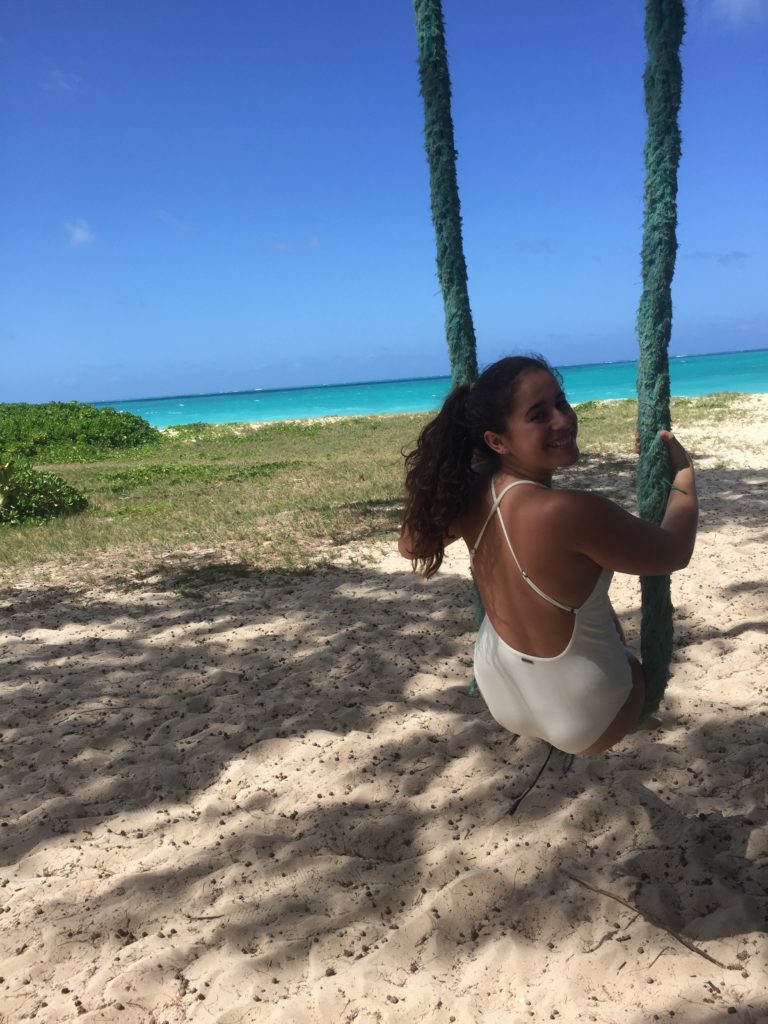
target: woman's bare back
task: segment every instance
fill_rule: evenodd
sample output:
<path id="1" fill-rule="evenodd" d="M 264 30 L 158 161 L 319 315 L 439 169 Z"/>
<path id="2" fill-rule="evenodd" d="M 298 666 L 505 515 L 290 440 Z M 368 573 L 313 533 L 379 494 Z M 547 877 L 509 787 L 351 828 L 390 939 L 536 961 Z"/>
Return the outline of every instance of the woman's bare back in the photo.
<path id="1" fill-rule="evenodd" d="M 567 535 L 567 522 L 558 523 L 567 510 L 567 492 L 554 492 L 532 484 L 513 487 L 502 499 L 499 508 L 508 536 L 521 567 L 538 587 L 554 599 L 576 609 L 589 597 L 601 572 L 601 567 L 588 558 L 569 549 L 564 539 Z M 535 592 L 522 576 L 508 545 L 497 513 L 491 517 L 473 560 L 474 573 L 486 611 L 501 638 L 515 649 L 540 657 L 553 657 L 565 650 L 573 629 L 573 613 L 557 607 Z M 490 479 L 470 507 L 460 525 L 462 537 L 472 550 L 493 504 Z M 499 473 L 494 480 L 497 495 L 515 479 Z M 553 507 L 552 494 L 556 493 L 556 507 Z"/>

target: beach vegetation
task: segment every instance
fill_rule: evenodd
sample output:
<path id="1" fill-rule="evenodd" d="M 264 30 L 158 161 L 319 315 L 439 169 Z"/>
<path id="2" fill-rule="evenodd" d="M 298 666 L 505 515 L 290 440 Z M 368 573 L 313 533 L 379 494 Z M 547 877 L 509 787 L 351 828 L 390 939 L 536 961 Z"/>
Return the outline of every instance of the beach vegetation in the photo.
<path id="1" fill-rule="evenodd" d="M 105 473 L 102 478 L 103 488 L 117 494 L 127 494 L 139 488 L 155 485 L 167 485 L 172 487 L 183 482 L 200 482 L 209 483 L 263 479 L 273 474 L 276 470 L 300 465 L 298 461 L 285 460 L 281 462 L 243 466 L 233 465 L 189 464 L 185 465 L 153 463 L 128 467 Z"/>
<path id="2" fill-rule="evenodd" d="M 74 401 L 70 402 L 28 403 L 0 403 L 0 452 L 38 462 L 68 461 L 85 461 L 126 450 L 158 445 L 163 439 L 162 433 L 140 417 L 130 413 Z"/>
<path id="3" fill-rule="evenodd" d="M 73 565 L 82 578 L 115 575 L 127 578 L 160 565 L 184 566 L 187 562 L 247 565 L 253 571 L 318 567 L 336 558 L 345 544 L 360 542 L 359 558 L 369 544 L 392 543 L 399 528 L 403 491 L 403 449 L 410 450 L 430 413 L 415 413 L 260 424 L 192 425 L 163 432 L 163 441 L 122 451 L 105 451 L 87 461 L 73 459 L 43 464 L 37 468 L 61 478 L 89 501 L 81 513 L 31 527 L 18 519 L 2 528 L 0 574 Z M 598 489 L 633 508 L 636 404 L 630 400 L 585 403 L 577 407 L 580 423 L 579 442 L 584 458 L 562 483 Z M 742 400 L 742 395 L 673 399 L 673 422 L 682 427 L 715 424 Z"/>
<path id="4" fill-rule="evenodd" d="M 71 515 L 86 508 L 88 503 L 86 498 L 81 492 L 54 473 L 36 471 L 30 466 L 11 459 L 0 466 L 0 527 L 22 523 L 39 524 L 56 517 Z"/>
<path id="5" fill-rule="evenodd" d="M 637 403 L 632 398 L 582 402 L 575 406 L 579 419 L 579 443 L 586 454 L 593 453 L 623 455 L 632 450 L 636 433 Z M 742 399 L 739 393 L 720 393 L 712 395 L 691 397 L 672 397 L 671 404 L 673 431 L 677 426 L 692 427 L 706 423 L 716 423 L 727 418 Z"/>

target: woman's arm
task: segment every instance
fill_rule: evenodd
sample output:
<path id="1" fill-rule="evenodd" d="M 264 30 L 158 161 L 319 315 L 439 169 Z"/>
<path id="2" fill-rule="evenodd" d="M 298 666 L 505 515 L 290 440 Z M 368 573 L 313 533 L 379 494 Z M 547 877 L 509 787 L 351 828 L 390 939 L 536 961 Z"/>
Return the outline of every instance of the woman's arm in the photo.
<path id="1" fill-rule="evenodd" d="M 685 567 L 692 556 L 697 528 L 698 502 L 693 467 L 689 456 L 671 432 L 663 431 L 660 436 L 667 445 L 672 463 L 673 477 L 664 517 L 659 525 L 648 523 L 628 513 L 609 500 L 583 492 L 563 492 L 568 504 L 559 511 L 568 519 L 568 546 L 606 568 L 623 573 L 641 575 L 664 575 Z"/>
<path id="2" fill-rule="evenodd" d="M 660 436 L 667 444 L 672 464 L 673 477 L 664 517 L 660 527 L 677 537 L 683 550 L 687 555 L 683 564 L 687 565 L 693 553 L 698 521 L 698 498 L 692 460 L 675 436 L 670 431 L 662 431 Z"/>

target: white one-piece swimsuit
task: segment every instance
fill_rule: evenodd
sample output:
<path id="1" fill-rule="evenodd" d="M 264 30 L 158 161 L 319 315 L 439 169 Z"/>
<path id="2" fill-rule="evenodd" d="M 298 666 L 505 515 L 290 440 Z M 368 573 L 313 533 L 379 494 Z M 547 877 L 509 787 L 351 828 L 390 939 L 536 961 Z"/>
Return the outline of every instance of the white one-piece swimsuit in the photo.
<path id="1" fill-rule="evenodd" d="M 604 568 L 589 596 L 579 608 L 573 608 L 548 596 L 530 579 L 520 565 L 509 537 L 498 506 L 509 489 L 524 484 L 543 486 L 534 481 L 520 480 L 507 485 L 497 497 L 493 482 L 491 486 L 493 505 L 470 554 L 471 563 L 493 514 L 497 514 L 507 543 L 517 566 L 526 582 L 538 595 L 552 604 L 573 614 L 574 624 L 571 637 L 565 649 L 555 657 L 537 657 L 514 649 L 501 638 L 487 615 L 481 624 L 475 646 L 474 669 L 477 685 L 494 719 L 506 729 L 523 736 L 541 738 L 566 753 L 578 754 L 589 748 L 604 733 L 628 698 L 632 685 L 631 669 L 627 655 L 612 618 L 608 592 L 613 573 Z"/>

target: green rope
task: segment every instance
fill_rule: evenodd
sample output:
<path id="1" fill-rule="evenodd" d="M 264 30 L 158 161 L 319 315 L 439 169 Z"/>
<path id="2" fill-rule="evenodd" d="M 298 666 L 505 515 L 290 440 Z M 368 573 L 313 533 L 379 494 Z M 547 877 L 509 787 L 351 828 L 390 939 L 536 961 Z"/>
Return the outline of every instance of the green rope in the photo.
<path id="1" fill-rule="evenodd" d="M 414 0 L 419 57 L 419 73 L 425 120 L 424 135 L 430 174 L 431 209 L 436 239 L 438 277 L 443 298 L 446 336 L 448 345 L 453 385 L 470 383 L 478 377 L 475 334 L 469 300 L 466 263 L 463 250 L 462 229 L 456 167 L 456 154 L 451 108 L 451 90 L 441 0 Z M 472 586 L 476 622 L 479 627 L 485 613 L 474 577 Z M 474 677 L 469 688 L 470 695 L 478 692 Z"/>
<path id="2" fill-rule="evenodd" d="M 638 367 L 638 430 L 641 452 L 637 473 L 638 514 L 644 519 L 658 524 L 663 519 L 671 474 L 666 446 L 658 439 L 658 430 L 671 428 L 668 350 L 672 326 L 671 285 L 675 267 L 677 212 L 677 177 L 681 148 L 678 118 L 682 87 L 682 73 L 679 52 L 684 30 L 685 16 L 683 0 L 646 0 L 645 29 L 648 56 L 644 77 L 645 101 L 648 123 L 645 153 L 644 225 L 642 249 L 643 288 L 636 322 L 640 352 Z M 668 680 L 673 644 L 673 615 L 669 576 L 642 577 L 641 657 L 647 682 L 643 719 L 658 709 Z"/>
<path id="3" fill-rule="evenodd" d="M 466 264 L 463 249 L 453 124 L 451 114 L 451 90 L 445 41 L 443 16 L 440 0 L 414 0 L 419 56 L 419 73 L 425 120 L 424 136 L 430 174 L 431 207 L 437 247 L 437 271 L 443 297 L 446 333 L 454 386 L 474 381 L 478 375 L 475 335 L 469 301 Z"/>
<path id="4" fill-rule="evenodd" d="M 680 140 L 677 118 L 680 104 L 682 77 L 679 56 L 685 17 L 683 0 L 647 0 L 645 25 L 648 59 L 644 77 L 648 130 L 645 152 L 646 170 L 644 230 L 642 252 L 643 289 L 637 320 L 640 355 L 638 373 L 638 429 L 642 450 L 638 470 L 638 511 L 643 518 L 659 523 L 663 515 L 670 474 L 666 449 L 658 439 L 658 431 L 670 427 L 668 347 L 672 323 L 671 287 L 676 251 L 676 201 Z M 419 71 L 425 116 L 425 141 L 430 173 L 431 206 L 437 246 L 437 271 L 443 297 L 447 340 L 454 386 L 477 378 L 476 342 L 468 294 L 466 265 L 463 250 L 450 86 L 441 0 L 414 0 L 419 54 Z M 672 609 L 668 577 L 644 577 L 641 582 L 643 599 L 641 653 L 647 680 L 644 718 L 658 708 L 666 685 L 672 651 Z M 475 585 L 474 593 L 477 622 L 485 614 Z"/>

